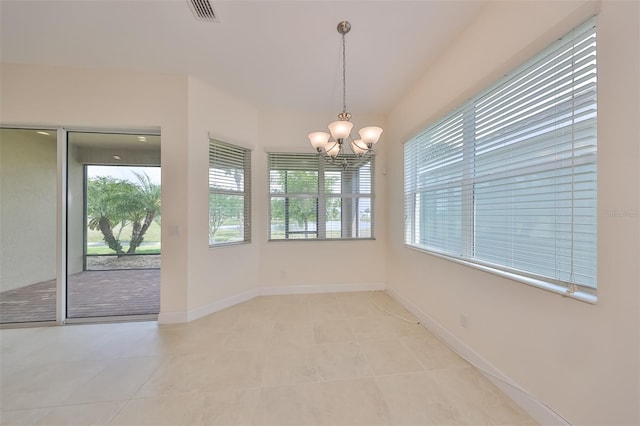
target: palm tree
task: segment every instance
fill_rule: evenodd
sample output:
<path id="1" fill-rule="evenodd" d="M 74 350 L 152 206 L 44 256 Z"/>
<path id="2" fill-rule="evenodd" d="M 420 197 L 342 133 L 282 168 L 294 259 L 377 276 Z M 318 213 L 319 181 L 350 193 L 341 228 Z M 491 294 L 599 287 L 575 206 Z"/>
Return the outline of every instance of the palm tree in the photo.
<path id="1" fill-rule="evenodd" d="M 132 225 L 132 230 L 129 247 L 126 254 L 135 254 L 136 249 L 144 241 L 144 235 L 154 220 L 159 218 L 161 205 L 161 187 L 153 183 L 150 178 L 146 173 L 141 173 L 133 172 L 139 180 L 138 184 L 133 184 L 130 192 L 126 196 L 129 207 L 127 217 Z"/>
<path id="2" fill-rule="evenodd" d="M 95 178 L 89 179 L 87 191 L 87 205 L 88 225 L 91 230 L 100 230 L 108 247 L 120 255 L 124 253 L 123 249 L 118 237 L 114 236 L 114 230 L 119 224 L 121 228 L 126 226 L 128 213 L 126 204 L 121 201 L 123 201 L 121 195 L 125 186 L 129 183 L 109 176 L 101 176 Z"/>
<path id="3" fill-rule="evenodd" d="M 132 224 L 132 231 L 129 246 L 126 254 L 135 254 L 137 248 L 143 241 L 146 232 L 154 219 L 158 220 L 160 213 L 160 186 L 153 183 L 145 172 L 141 174 L 134 172 L 139 182 L 134 183 L 109 176 L 102 176 L 89 179 L 87 193 L 87 203 L 88 225 L 91 230 L 100 230 L 108 247 L 116 252 L 119 256 L 125 254 L 120 238 L 123 227 Z M 118 226 L 120 230 L 116 233 L 113 232 Z"/>

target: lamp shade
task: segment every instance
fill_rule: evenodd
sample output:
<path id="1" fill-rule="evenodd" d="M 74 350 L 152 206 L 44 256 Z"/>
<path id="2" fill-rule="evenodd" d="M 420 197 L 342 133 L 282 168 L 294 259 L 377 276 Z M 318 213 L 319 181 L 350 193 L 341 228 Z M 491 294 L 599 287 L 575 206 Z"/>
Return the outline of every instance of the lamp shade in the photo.
<path id="1" fill-rule="evenodd" d="M 330 138 L 330 134 L 326 132 L 313 132 L 308 135 L 311 145 L 317 150 L 319 150 L 326 147 Z"/>
<path id="2" fill-rule="evenodd" d="M 339 120 L 331 123 L 328 126 L 332 137 L 337 140 L 347 138 L 350 134 L 353 127 L 353 123 L 345 120 Z"/>
<path id="3" fill-rule="evenodd" d="M 368 148 L 364 143 L 363 141 L 358 139 L 359 140 L 354 140 L 351 144 L 351 148 L 354 153 L 354 154 L 361 155 L 365 154 L 368 150 Z"/>
<path id="4" fill-rule="evenodd" d="M 378 142 L 379 139 L 383 131 L 383 129 L 379 127 L 373 126 L 369 126 L 359 130 L 359 134 L 363 142 L 369 147 Z"/>
<path id="5" fill-rule="evenodd" d="M 340 153 L 341 149 L 341 144 L 337 142 L 333 143 L 333 144 L 329 143 L 326 148 L 325 147 L 326 152 L 330 157 L 335 159 Z"/>

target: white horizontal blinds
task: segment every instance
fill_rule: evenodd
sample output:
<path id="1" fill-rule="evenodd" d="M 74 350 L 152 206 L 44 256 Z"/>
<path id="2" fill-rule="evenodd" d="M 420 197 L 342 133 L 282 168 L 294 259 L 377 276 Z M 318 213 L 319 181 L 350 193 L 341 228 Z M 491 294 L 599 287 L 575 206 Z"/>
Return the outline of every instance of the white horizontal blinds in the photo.
<path id="1" fill-rule="evenodd" d="M 270 153 L 268 157 L 270 204 L 270 239 L 301 239 L 318 238 L 318 224 L 319 166 L 317 155 L 313 154 L 300 154 Z"/>
<path id="2" fill-rule="evenodd" d="M 355 166 L 344 167 L 340 164 L 327 163 L 316 154 L 276 153 L 268 153 L 270 205 L 270 239 L 311 239 L 373 238 L 373 198 L 372 163 L 367 160 Z M 355 157 L 349 160 L 354 161 Z"/>
<path id="3" fill-rule="evenodd" d="M 596 82 L 595 29 L 592 21 L 566 36 L 519 72 L 477 100 L 475 104 L 475 162 L 469 165 L 474 168 L 475 234 L 466 236 L 474 241 L 474 258 L 564 283 L 573 283 L 595 288 L 596 280 Z"/>
<path id="4" fill-rule="evenodd" d="M 361 163 L 354 173 L 354 190 L 358 195 L 357 202 L 354 206 L 355 211 L 353 227 L 356 233 L 353 237 L 360 238 L 373 238 L 375 234 L 374 208 L 373 207 L 375 190 L 374 192 L 375 161 L 373 156 L 368 162 Z"/>
<path id="5" fill-rule="evenodd" d="M 410 245 L 417 245 L 420 237 L 416 223 L 420 222 L 420 213 L 416 210 L 417 186 L 417 153 L 420 147 L 419 142 L 419 135 L 404 144 L 404 224 L 404 243 Z"/>
<path id="6" fill-rule="evenodd" d="M 363 160 L 354 155 L 344 155 L 349 165 L 326 163 L 322 160 L 322 167 L 324 171 L 326 207 L 325 225 L 326 229 L 326 238 L 374 238 L 373 204 L 374 194 L 373 180 L 374 172 L 373 156 Z"/>
<path id="7" fill-rule="evenodd" d="M 250 189 L 251 175 L 250 150 L 215 140 L 211 139 L 209 143 L 209 235 L 210 245 L 250 241 L 250 222 L 251 194 Z"/>
<path id="8" fill-rule="evenodd" d="M 405 238 L 407 243 L 419 245 L 434 250 L 457 255 L 462 255 L 462 216 L 463 194 L 462 187 L 464 175 L 463 151 L 463 137 L 464 131 L 463 112 L 457 111 L 413 139 L 405 145 L 405 214 L 408 219 Z"/>
<path id="9" fill-rule="evenodd" d="M 516 72 L 405 144 L 405 242 L 409 244 L 560 285 L 576 285 L 590 293 L 596 286 L 596 209 L 597 187 L 596 160 L 597 156 L 596 39 L 594 21 L 590 20 L 535 57 Z"/>

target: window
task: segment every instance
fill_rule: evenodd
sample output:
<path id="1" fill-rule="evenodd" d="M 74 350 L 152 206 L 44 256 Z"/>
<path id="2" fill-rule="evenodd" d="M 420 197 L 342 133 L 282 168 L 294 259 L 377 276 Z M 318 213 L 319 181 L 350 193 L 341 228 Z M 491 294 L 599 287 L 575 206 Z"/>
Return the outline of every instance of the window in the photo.
<path id="1" fill-rule="evenodd" d="M 251 176 L 251 155 L 250 150 L 211 139 L 209 143 L 209 246 L 215 246 L 234 243 L 250 242 L 251 238 L 250 220 L 251 216 L 251 192 L 250 188 Z"/>
<path id="2" fill-rule="evenodd" d="M 577 297 L 595 300 L 596 278 L 597 159 L 596 40 L 594 21 L 590 20 L 535 57 L 514 73 L 407 142 L 404 149 L 405 175 L 405 244 L 469 263 L 556 291 L 573 293 Z"/>
<path id="3" fill-rule="evenodd" d="M 340 164 L 329 164 L 316 154 L 268 153 L 270 205 L 270 240 L 295 239 L 365 239 L 374 237 L 373 218 L 373 183 L 374 165 L 373 156 L 359 162 L 355 155 L 349 158 L 349 163 L 356 165 L 344 167 Z"/>

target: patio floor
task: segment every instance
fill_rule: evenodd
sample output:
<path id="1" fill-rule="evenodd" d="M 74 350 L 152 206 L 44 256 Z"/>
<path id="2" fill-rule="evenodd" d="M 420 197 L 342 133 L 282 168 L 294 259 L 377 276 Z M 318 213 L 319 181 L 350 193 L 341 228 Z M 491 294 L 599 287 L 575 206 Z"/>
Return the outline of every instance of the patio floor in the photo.
<path id="1" fill-rule="evenodd" d="M 67 282 L 67 318 L 83 318 L 128 315 L 157 314 L 160 309 L 160 269 L 147 269 L 129 270 L 85 271 L 69 276 Z M 55 320 L 56 296 L 56 287 L 55 280 L 49 280 L 0 293 L 0 323 L 13 323 Z"/>

